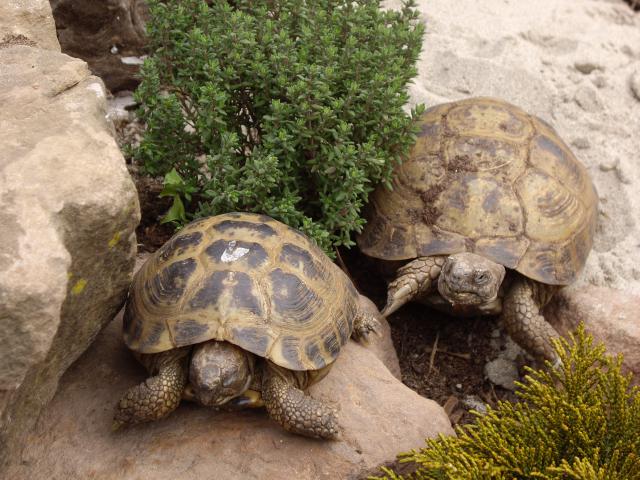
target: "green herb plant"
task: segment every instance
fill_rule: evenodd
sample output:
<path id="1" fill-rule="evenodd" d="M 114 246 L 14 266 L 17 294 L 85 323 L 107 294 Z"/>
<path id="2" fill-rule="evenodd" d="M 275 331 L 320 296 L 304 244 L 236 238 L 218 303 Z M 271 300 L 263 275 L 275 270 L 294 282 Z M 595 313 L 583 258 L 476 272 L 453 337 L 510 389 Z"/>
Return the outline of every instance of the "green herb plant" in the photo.
<path id="1" fill-rule="evenodd" d="M 390 186 L 391 172 L 415 141 L 415 116 L 423 111 L 420 105 L 409 114 L 403 109 L 408 101 L 407 84 L 416 74 L 415 63 L 421 50 L 423 31 L 413 0 L 405 2 L 400 10 L 382 10 L 379 1 L 297 0 L 248 0 L 207 2 L 203 0 L 150 0 L 151 19 L 146 28 L 152 53 L 141 69 L 142 82 L 136 93 L 141 118 L 146 124 L 146 132 L 133 156 L 149 175 L 165 175 L 165 193 L 175 199 L 166 220 L 182 224 L 193 218 L 233 211 L 250 211 L 268 214 L 310 235 L 328 252 L 338 245 L 352 246 L 351 232 L 361 230 L 364 223 L 361 212 L 371 190 L 380 182 Z"/>
<path id="2" fill-rule="evenodd" d="M 457 428 L 457 437 L 443 437 L 427 440 L 426 448 L 400 455 L 400 461 L 413 463 L 417 470 L 406 478 L 384 468 L 387 480 L 411 479 L 466 480 L 503 479 L 640 480 L 640 389 L 630 386 L 631 377 L 621 374 L 621 357 L 612 358 L 606 355 L 603 345 L 594 346 L 593 341 L 581 325 L 570 340 L 558 340 L 556 348 L 563 365 L 555 369 L 549 366 L 544 370 L 531 370 L 519 388 L 520 403 L 501 402 L 484 416 L 479 416 L 476 423 Z"/>

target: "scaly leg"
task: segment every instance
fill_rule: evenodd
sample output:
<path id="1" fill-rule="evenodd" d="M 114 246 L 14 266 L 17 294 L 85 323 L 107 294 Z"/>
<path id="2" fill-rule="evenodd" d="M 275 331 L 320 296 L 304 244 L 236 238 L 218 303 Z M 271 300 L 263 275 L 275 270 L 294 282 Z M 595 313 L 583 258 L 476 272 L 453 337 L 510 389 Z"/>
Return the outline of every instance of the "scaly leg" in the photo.
<path id="1" fill-rule="evenodd" d="M 525 278 L 517 278 L 505 296 L 503 303 L 502 319 L 509 335 L 520 345 L 539 359 L 549 360 L 557 364 L 558 360 L 553 344 L 552 339 L 561 335 L 548 323 L 540 313 L 541 308 L 548 302 L 558 287 L 539 283 Z"/>
<path id="2" fill-rule="evenodd" d="M 395 279 L 388 285 L 387 303 L 381 314 L 387 316 L 394 312 L 406 303 L 414 299 L 420 295 L 425 294 L 437 287 L 437 280 L 447 257 L 445 256 L 433 256 L 431 257 L 420 257 L 399 268 Z"/>
<path id="3" fill-rule="evenodd" d="M 368 298 L 360 294 L 359 299 L 359 308 L 353 323 L 353 331 L 351 337 L 355 340 L 361 342 L 366 342 L 368 335 L 372 332 L 380 336 L 381 326 L 378 317 L 381 315 L 374 303 Z"/>
<path id="4" fill-rule="evenodd" d="M 266 409 L 270 417 L 282 426 L 285 430 L 306 436 L 327 439 L 335 437 L 339 432 L 339 428 L 335 412 L 323 403 L 304 394 L 304 392 L 295 386 L 293 375 L 289 374 L 287 370 L 276 367 L 270 364 L 265 369 L 262 390 L 262 395 Z"/>
<path id="5" fill-rule="evenodd" d="M 157 375 L 150 377 L 140 384 L 129 389 L 122 398 L 117 406 L 113 424 L 114 431 L 123 426 L 161 419 L 176 409 L 181 399 L 188 377 L 188 357 L 190 348 L 177 349 L 141 357 L 141 362 L 151 371 L 158 370 Z"/>

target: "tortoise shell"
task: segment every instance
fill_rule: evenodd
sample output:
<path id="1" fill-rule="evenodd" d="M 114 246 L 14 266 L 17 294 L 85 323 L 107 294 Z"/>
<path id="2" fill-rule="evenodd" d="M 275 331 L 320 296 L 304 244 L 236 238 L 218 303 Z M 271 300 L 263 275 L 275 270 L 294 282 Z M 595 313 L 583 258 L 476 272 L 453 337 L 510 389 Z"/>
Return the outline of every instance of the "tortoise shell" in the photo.
<path id="1" fill-rule="evenodd" d="M 406 260 L 422 256 L 445 255 L 468 251 L 478 254 L 546 284 L 565 285 L 572 282 L 584 265 L 592 244 L 596 226 L 598 197 L 588 173 L 549 124 L 511 104 L 493 98 L 473 98 L 431 107 L 420 118 L 420 133 L 408 158 L 396 168 L 392 192 L 381 186 L 372 194 L 368 214 L 368 223 L 358 239 L 358 245 L 366 255 L 387 260 Z"/>
<path id="2" fill-rule="evenodd" d="M 139 353 L 156 353 L 213 339 L 227 341 L 286 368 L 299 371 L 320 369 L 332 363 L 352 333 L 354 317 L 358 308 L 358 294 L 347 276 L 307 236 L 267 216 L 245 213 L 230 213 L 196 221 L 187 225 L 150 257 L 137 273 L 130 288 L 123 321 L 124 341 L 129 348 Z"/>

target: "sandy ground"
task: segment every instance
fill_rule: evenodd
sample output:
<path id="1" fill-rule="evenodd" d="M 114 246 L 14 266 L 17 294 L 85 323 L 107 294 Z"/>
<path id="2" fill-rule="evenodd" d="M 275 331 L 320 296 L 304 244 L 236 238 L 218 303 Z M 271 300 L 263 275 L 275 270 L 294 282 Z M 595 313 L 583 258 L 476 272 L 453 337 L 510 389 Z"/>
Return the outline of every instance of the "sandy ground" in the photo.
<path id="1" fill-rule="evenodd" d="M 413 103 L 435 104 L 474 96 L 489 95 L 503 98 L 550 122 L 590 171 L 600 197 L 599 225 L 593 252 L 577 288 L 585 283 L 614 288 L 640 294 L 640 134 L 640 13 L 634 13 L 623 0 L 418 0 L 418 6 L 426 29 L 418 76 L 410 90 Z M 389 1 L 384 4 L 390 8 L 399 5 L 399 1 Z"/>

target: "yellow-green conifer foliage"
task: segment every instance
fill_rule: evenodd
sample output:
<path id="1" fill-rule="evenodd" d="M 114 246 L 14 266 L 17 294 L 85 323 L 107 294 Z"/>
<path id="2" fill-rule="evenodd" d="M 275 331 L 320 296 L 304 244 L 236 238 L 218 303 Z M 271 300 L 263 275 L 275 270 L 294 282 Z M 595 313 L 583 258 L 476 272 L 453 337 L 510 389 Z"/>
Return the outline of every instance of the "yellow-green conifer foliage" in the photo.
<path id="1" fill-rule="evenodd" d="M 530 479 L 631 480 L 640 479 L 640 389 L 630 386 L 631 376 L 621 374 L 621 357 L 607 356 L 602 345 L 594 346 L 592 337 L 586 334 L 582 326 L 568 339 L 557 340 L 556 347 L 563 365 L 553 370 L 548 364 L 545 370 L 529 370 L 524 382 L 520 384 L 518 394 L 522 401 L 517 403 L 501 402 L 484 416 L 479 416 L 476 423 L 457 428 L 457 437 L 444 437 L 428 440 L 426 448 L 400 455 L 401 462 L 414 462 L 418 468 L 409 478 L 418 480 L 429 479 L 479 480 L 484 479 Z M 396 480 L 404 478 L 385 468 L 386 480 Z"/>

